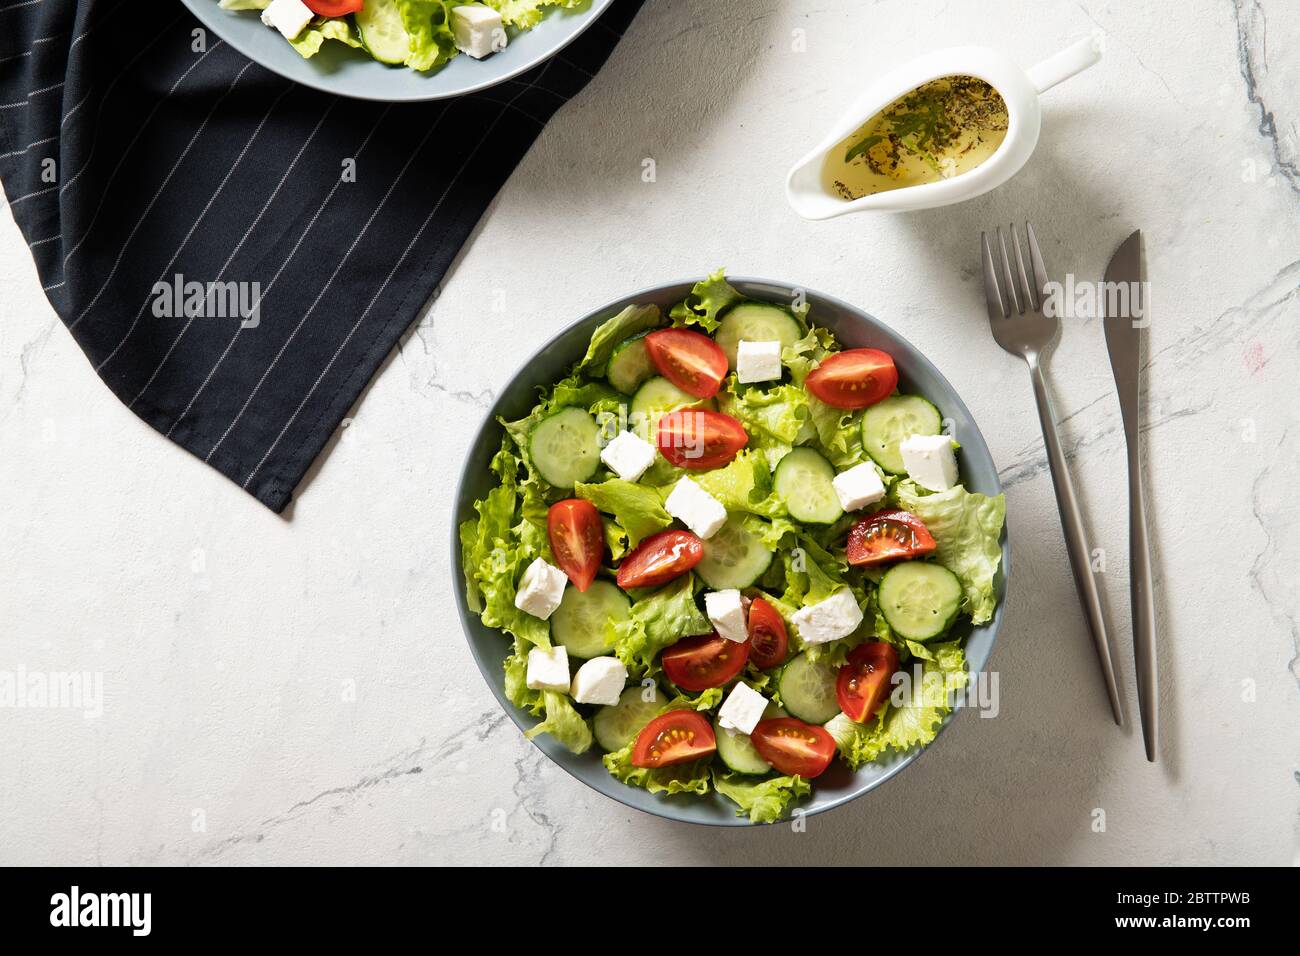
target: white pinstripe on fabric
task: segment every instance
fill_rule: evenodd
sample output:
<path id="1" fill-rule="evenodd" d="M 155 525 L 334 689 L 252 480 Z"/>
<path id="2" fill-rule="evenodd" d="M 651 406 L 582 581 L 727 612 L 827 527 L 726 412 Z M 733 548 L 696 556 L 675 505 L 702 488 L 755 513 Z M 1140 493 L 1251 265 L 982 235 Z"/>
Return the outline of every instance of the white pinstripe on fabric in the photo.
<path id="1" fill-rule="evenodd" d="M 288 179 L 303 154 L 338 101 L 332 98 L 309 135 L 300 147 L 261 209 L 223 264 L 214 281 L 220 281 L 237 254 L 254 231 Z M 167 438 L 188 414 L 199 397 L 206 388 L 233 346 L 242 328 L 240 325 L 236 330 L 227 345 L 181 413 L 173 422 L 166 433 Z M 307 226 L 283 264 L 271 281 L 271 286 L 290 260 L 318 216 L 325 203 L 321 203 Z M 358 156 L 369 140 L 369 135 L 357 151 Z M 257 302 L 259 308 L 265 292 L 259 294 Z M 143 388 L 134 401 L 143 394 Z"/>
<path id="2" fill-rule="evenodd" d="M 9 202 L 11 207 L 21 202 L 56 190 L 58 186 L 52 186 L 23 195 Z"/>
<path id="3" fill-rule="evenodd" d="M 240 410 L 205 457 L 205 462 L 210 460 L 212 456 L 226 439 L 246 410 L 252 398 L 264 383 L 275 363 L 283 353 L 285 347 L 301 327 L 306 317 L 320 300 L 335 278 L 340 270 L 341 266 L 357 243 L 358 236 L 353 243 L 321 290 L 312 304 L 299 322 L 277 354 L 271 365 L 262 375 L 245 401 Z M 321 213 L 329 204 L 342 182 L 341 176 L 334 184 L 324 200 L 314 213 L 312 218 L 292 249 L 289 255 L 273 277 L 266 289 L 262 290 L 256 304 L 258 308 L 279 277 L 297 252 L 307 234 L 315 224 Z M 219 366 L 229 353 L 242 329 L 237 329 L 231 340 L 200 388 L 200 392 L 206 386 Z M 387 106 L 383 111 L 357 151 L 358 159 L 391 107 Z M 447 111 L 448 107 L 444 106 L 433 126 L 436 127 Z M 182 416 L 192 407 L 194 399 L 192 399 Z M 376 209 L 376 213 L 382 205 L 384 200 L 382 199 Z M 394 186 L 400 178 L 400 174 L 394 181 Z M 388 193 L 391 193 L 393 187 L 391 185 Z M 374 212 L 370 218 L 374 219 Z M 196 392 L 195 399 L 199 397 Z M 387 198 L 387 192 L 383 198 Z M 361 234 L 364 234 L 364 227 Z"/>
<path id="4" fill-rule="evenodd" d="M 202 221 L 237 169 L 273 111 L 283 97 L 294 87 L 290 83 L 274 99 L 241 150 L 236 159 L 230 165 L 221 181 L 189 228 L 184 237 L 161 272 L 154 285 L 166 279 L 172 267 Z M 95 368 L 97 374 L 114 357 L 134 331 L 152 299 L 152 291 L 145 299 L 128 329 L 119 342 Z M 152 382 L 175 346 L 175 341 L 147 383 L 140 391 L 142 393 Z M 180 338 L 194 320 L 192 316 L 176 340 Z M 134 405 L 134 398 L 127 408 Z"/>
<path id="5" fill-rule="evenodd" d="M 25 7 L 36 5 L 44 1 L 42 0 L 22 0 L 24 1 L 13 5 L 1 8 L 0 9 L 0 14 Z"/>
<path id="6" fill-rule="evenodd" d="M 35 141 L 22 149 L 14 150 L 0 155 L 0 159 L 4 159 L 23 154 L 34 147 L 58 140 L 58 135 Z"/>
<path id="7" fill-rule="evenodd" d="M 68 325 L 69 331 L 73 330 L 92 310 L 111 283 L 132 241 L 159 198 L 194 145 L 206 128 L 209 121 L 215 113 L 217 109 L 253 64 L 250 60 L 238 73 L 224 92 L 215 102 L 181 153 L 147 205 L 119 250 L 113 265 L 100 288 L 75 320 Z"/>
<path id="8" fill-rule="evenodd" d="M 487 139 L 505 115 L 510 106 L 532 87 L 531 82 L 526 88 L 519 91 L 508 103 L 503 106 L 464 161 L 416 232 L 394 264 L 388 275 L 374 294 L 364 310 L 337 348 L 330 360 L 321 371 L 313 384 L 279 432 L 258 463 L 248 474 L 241 486 L 246 489 L 275 450 L 281 440 L 297 419 L 303 409 L 332 367 L 357 330 L 368 315 L 428 226 L 434 218 L 448 195 Z M 534 82 L 540 82 L 550 67 L 549 60 Z M 407 166 L 414 160 L 415 154 L 407 162 Z M 423 140 L 416 153 L 423 147 Z"/>

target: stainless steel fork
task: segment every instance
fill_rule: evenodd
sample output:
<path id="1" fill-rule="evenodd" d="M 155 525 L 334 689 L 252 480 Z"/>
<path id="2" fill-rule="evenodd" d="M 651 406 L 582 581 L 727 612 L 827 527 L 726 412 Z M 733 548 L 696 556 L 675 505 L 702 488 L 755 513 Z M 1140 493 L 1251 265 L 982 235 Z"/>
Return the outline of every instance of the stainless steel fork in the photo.
<path id="1" fill-rule="evenodd" d="M 1059 332 L 1059 318 L 1045 313 L 1048 278 L 1032 225 L 1026 223 L 1032 282 L 1026 270 L 1019 235 L 1013 223 L 1009 228 L 1014 255 L 1015 273 L 1002 228 L 997 229 L 998 254 L 991 248 L 988 233 L 980 234 L 986 296 L 992 334 L 1001 348 L 1024 359 L 1029 367 L 1049 465 L 1075 583 L 1097 653 L 1115 722 L 1122 725 L 1122 713 L 1108 635 L 1090 562 L 1090 552 L 1077 499 L 1056 430 L 1055 418 L 1043 374 L 1043 363 Z"/>

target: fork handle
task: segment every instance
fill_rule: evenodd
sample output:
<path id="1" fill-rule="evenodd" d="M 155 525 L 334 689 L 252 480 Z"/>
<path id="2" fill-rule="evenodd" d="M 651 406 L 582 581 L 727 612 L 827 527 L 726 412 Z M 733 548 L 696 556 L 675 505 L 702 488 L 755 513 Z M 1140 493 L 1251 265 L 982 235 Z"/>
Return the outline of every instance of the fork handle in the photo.
<path id="1" fill-rule="evenodd" d="M 1098 591 L 1090 562 L 1090 554 L 1078 501 L 1060 444 L 1052 405 L 1041 369 L 1036 361 L 1031 361 L 1029 367 L 1050 471 L 1076 588 L 1096 650 L 1115 722 L 1122 725 L 1122 713 L 1110 646 Z"/>

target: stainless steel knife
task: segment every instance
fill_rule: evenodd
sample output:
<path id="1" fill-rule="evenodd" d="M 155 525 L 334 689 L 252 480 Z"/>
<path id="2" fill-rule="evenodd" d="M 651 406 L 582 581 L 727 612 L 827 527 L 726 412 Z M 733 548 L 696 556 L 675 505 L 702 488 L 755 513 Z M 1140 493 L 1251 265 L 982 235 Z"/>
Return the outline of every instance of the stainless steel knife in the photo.
<path id="1" fill-rule="evenodd" d="M 1158 689 L 1154 613 L 1149 548 L 1142 477 L 1140 379 L 1143 331 L 1150 322 L 1140 229 L 1126 238 L 1110 261 L 1105 274 L 1106 285 L 1099 297 L 1103 313 L 1105 337 L 1119 399 L 1126 442 L 1129 498 L 1130 596 L 1139 710 L 1147 760 L 1155 762 L 1158 743 L 1157 715 Z"/>

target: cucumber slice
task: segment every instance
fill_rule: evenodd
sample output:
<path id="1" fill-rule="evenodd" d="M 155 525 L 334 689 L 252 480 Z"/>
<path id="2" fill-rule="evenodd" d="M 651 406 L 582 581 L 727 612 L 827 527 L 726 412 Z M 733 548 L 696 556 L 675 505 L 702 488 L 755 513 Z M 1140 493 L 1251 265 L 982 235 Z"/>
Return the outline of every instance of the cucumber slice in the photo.
<path id="1" fill-rule="evenodd" d="M 778 687 L 782 701 L 793 716 L 808 723 L 823 724 L 841 711 L 836 695 L 836 683 L 838 668 L 830 664 L 825 657 L 814 663 L 806 652 L 793 658 L 781 671 L 778 681 Z"/>
<path id="2" fill-rule="evenodd" d="M 913 435 L 938 435 L 942 429 L 942 418 L 936 406 L 920 396 L 898 395 L 889 397 L 865 410 L 861 423 L 861 432 L 864 449 L 883 469 L 893 474 L 904 474 L 905 470 L 899 448 L 901 441 Z"/>
<path id="3" fill-rule="evenodd" d="M 607 621 L 623 621 L 629 616 L 631 601 L 614 583 L 595 579 L 584 593 L 571 585 L 566 587 L 561 602 L 551 617 L 551 634 L 554 641 L 564 646 L 571 656 L 586 659 L 605 655 L 611 652 L 605 641 Z"/>
<path id="4" fill-rule="evenodd" d="M 375 59 L 388 64 L 403 64 L 410 53 L 410 39 L 402 21 L 401 10 L 397 0 L 367 0 L 362 9 L 355 13 L 355 21 L 365 47 Z"/>
<path id="5" fill-rule="evenodd" d="M 645 382 L 635 393 L 630 404 L 630 415 L 639 417 L 631 419 L 633 427 L 642 438 L 654 443 L 659 419 L 669 412 L 687 408 L 716 409 L 716 403 L 711 399 L 697 399 L 676 386 L 666 378 L 657 375 Z M 649 428 L 644 434 L 639 431 L 641 421 Z"/>
<path id="6" fill-rule="evenodd" d="M 600 428 L 594 418 L 581 408 L 567 407 L 556 412 L 543 420 L 535 426 L 530 437 L 529 450 L 533 463 L 543 478 L 556 488 L 569 489 L 578 481 L 586 481 L 594 476 L 600 465 Z"/>
<path id="7" fill-rule="evenodd" d="M 942 634 L 951 626 L 961 607 L 963 593 L 960 581 L 951 571 L 939 564 L 923 561 L 910 561 L 896 565 L 884 574 L 879 585 L 878 600 L 881 611 L 891 628 L 901 637 L 923 642 Z"/>
<path id="8" fill-rule="evenodd" d="M 718 758 L 731 770 L 738 773 L 750 775 L 760 775 L 768 773 L 773 767 L 759 755 L 749 736 L 738 731 L 722 727 L 715 719 L 714 724 Z M 763 713 L 763 719 L 771 719 L 788 716 L 786 711 L 774 704 L 770 704 Z"/>
<path id="9" fill-rule="evenodd" d="M 765 547 L 760 538 L 744 528 L 744 516 L 733 513 L 714 536 L 703 542 L 703 558 L 695 569 L 700 578 L 713 590 L 740 589 L 752 586 L 768 568 L 772 560 L 772 551 Z"/>
<path id="10" fill-rule="evenodd" d="M 638 684 L 625 688 L 617 704 L 600 707 L 593 718 L 593 728 L 596 741 L 605 750 L 611 752 L 622 749 L 634 740 L 642 728 L 652 720 L 669 701 L 656 685 L 653 702 L 642 699 L 646 688 Z"/>
<path id="11" fill-rule="evenodd" d="M 624 394 L 631 395 L 646 381 L 657 373 L 650 359 L 644 340 L 646 332 L 620 343 L 615 348 L 606 366 L 606 378 L 613 387 Z"/>
<path id="12" fill-rule="evenodd" d="M 727 311 L 721 321 L 715 335 L 715 340 L 727 356 L 730 369 L 736 369 L 738 343 L 742 340 L 753 341 L 779 341 L 783 349 L 797 342 L 804 334 L 799 323 L 787 309 L 773 304 L 760 302 L 741 302 Z"/>
<path id="13" fill-rule="evenodd" d="M 843 509 L 832 483 L 835 473 L 829 462 L 815 450 L 801 447 L 793 449 L 780 460 L 774 474 L 774 490 L 787 506 L 791 516 L 806 523 L 831 524 L 843 516 Z"/>

